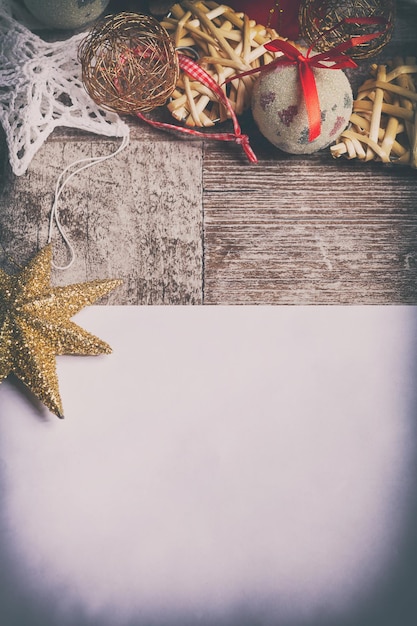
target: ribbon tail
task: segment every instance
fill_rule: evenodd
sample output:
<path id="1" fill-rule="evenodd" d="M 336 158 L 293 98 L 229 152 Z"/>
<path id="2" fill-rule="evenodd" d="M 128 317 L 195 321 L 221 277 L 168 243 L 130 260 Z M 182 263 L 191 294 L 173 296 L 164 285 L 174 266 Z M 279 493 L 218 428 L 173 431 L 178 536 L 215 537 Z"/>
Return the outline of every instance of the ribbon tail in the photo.
<path id="1" fill-rule="evenodd" d="M 300 53 L 299 49 L 288 41 L 280 39 L 275 39 L 271 41 L 264 44 L 265 49 L 271 52 L 282 52 L 286 58 L 292 61 L 296 61 L 299 57 Z"/>
<path id="2" fill-rule="evenodd" d="M 301 63 L 299 69 L 300 78 L 306 105 L 309 124 L 309 141 L 311 142 L 319 136 L 321 132 L 321 112 L 320 105 L 316 83 L 313 70 L 307 63 Z"/>
<path id="3" fill-rule="evenodd" d="M 249 139 L 247 135 L 242 135 L 240 126 L 234 110 L 228 98 L 218 83 L 200 66 L 187 56 L 179 54 L 178 56 L 180 68 L 190 76 L 209 88 L 216 95 L 218 100 L 226 107 L 231 117 L 235 133 L 231 137 L 233 138 L 224 139 L 229 133 L 207 134 L 205 138 L 215 138 L 228 141 L 232 140 L 241 145 L 250 162 L 257 163 L 257 159 L 249 143 Z"/>
<path id="4" fill-rule="evenodd" d="M 258 162 L 257 158 L 250 145 L 248 136 L 243 134 L 236 133 L 206 133 L 185 127 L 158 121 L 147 118 L 143 113 L 137 111 L 135 114 L 137 117 L 151 126 L 158 129 L 186 134 L 193 137 L 197 137 L 203 140 L 215 140 L 229 142 L 234 142 L 241 146 L 251 164 Z"/>
<path id="5" fill-rule="evenodd" d="M 252 148 L 249 141 L 249 137 L 246 135 L 241 135 L 240 138 L 241 139 L 237 138 L 234 140 L 241 145 L 248 159 L 251 163 L 257 163 L 258 161 L 257 157 Z"/>
<path id="6" fill-rule="evenodd" d="M 239 79 L 246 76 L 253 75 L 262 71 L 262 66 L 248 70 L 241 73 L 239 73 L 228 78 L 224 81 L 224 85 L 225 84 L 229 83 L 236 79 Z M 272 61 L 268 66 L 269 68 L 272 67 Z"/>

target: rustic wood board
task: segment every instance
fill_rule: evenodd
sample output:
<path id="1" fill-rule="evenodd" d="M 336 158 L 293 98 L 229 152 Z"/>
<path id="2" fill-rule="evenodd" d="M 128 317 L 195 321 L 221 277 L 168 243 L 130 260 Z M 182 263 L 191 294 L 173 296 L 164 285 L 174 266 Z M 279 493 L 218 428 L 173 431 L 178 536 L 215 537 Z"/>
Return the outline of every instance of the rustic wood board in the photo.
<path id="1" fill-rule="evenodd" d="M 262 154 L 259 164 L 255 167 L 237 163 L 235 158 L 222 158 L 214 146 L 206 148 L 204 163 L 205 266 L 205 304 L 245 303 L 284 304 L 417 303 L 417 173 L 409 168 L 382 167 L 378 164 L 363 165 L 329 159 L 325 165 L 322 157 L 304 159 L 289 157 L 269 159 Z"/>
<path id="2" fill-rule="evenodd" d="M 76 252 L 76 260 L 70 268 L 64 271 L 53 270 L 54 284 L 65 284 L 97 278 L 121 277 L 124 285 L 108 296 L 106 302 L 113 304 L 200 304 L 202 300 L 202 221 L 201 190 L 202 152 L 201 143 L 134 141 L 118 156 L 78 174 L 66 187 L 58 204 L 62 223 Z M 89 136 L 82 139 L 48 141 L 34 158 L 27 173 L 20 177 L 13 176 L 7 168 L 0 201 L 0 239 L 8 256 L 22 264 L 47 242 L 49 213 L 52 205 L 55 182 L 64 168 L 78 158 L 110 154 L 119 143 Z M 66 263 L 67 251 L 56 229 L 53 236 L 55 261 L 59 264 Z"/>
<path id="3" fill-rule="evenodd" d="M 417 170 L 332 159 L 327 151 L 305 158 L 286 155 L 274 149 L 258 134 L 249 115 L 242 119 L 243 130 L 250 133 L 251 143 L 260 161 L 256 166 L 249 165 L 239 145 L 189 139 L 175 133 L 159 132 L 133 117 L 128 118 L 131 140 L 129 148 L 117 158 L 81 174 L 69 186 L 60 203 L 61 216 L 78 255 L 75 264 L 66 272 L 53 272 L 55 284 L 121 275 L 125 285 L 105 300 L 116 304 L 325 304 L 417 304 Z M 55 180 L 66 164 L 83 155 L 110 153 L 117 143 L 84 132 L 61 128 L 54 131 L 23 177 L 11 176 L 2 147 L 5 174 L 0 182 L 0 241 L 10 256 L 22 264 L 45 243 Z M 417 53 L 417 7 L 398 1 L 398 16 L 393 40 L 382 56 Z M 367 73 L 371 59 L 349 75 L 355 89 Z M 60 260 L 65 250 L 56 233 L 56 258 Z M 154 114 L 158 120 L 172 121 L 171 116 L 161 109 Z M 3 257 L 2 266 L 11 267 Z"/>
<path id="4" fill-rule="evenodd" d="M 235 149 L 226 151 L 216 145 L 206 142 L 204 158 L 204 218 L 205 250 L 204 303 L 209 304 L 417 304 L 417 171 L 407 167 L 385 166 L 379 163 L 363 164 L 343 159 L 333 160 L 327 150 L 305 157 L 284 154 L 266 142 L 258 133 L 248 115 L 243 126 L 259 159 L 258 166 L 249 166 Z M 417 9 L 400 3 L 393 40 L 377 60 L 401 54 L 417 54 Z M 361 63 L 359 70 L 348 72 L 354 89 L 362 83 L 374 58 Z"/>

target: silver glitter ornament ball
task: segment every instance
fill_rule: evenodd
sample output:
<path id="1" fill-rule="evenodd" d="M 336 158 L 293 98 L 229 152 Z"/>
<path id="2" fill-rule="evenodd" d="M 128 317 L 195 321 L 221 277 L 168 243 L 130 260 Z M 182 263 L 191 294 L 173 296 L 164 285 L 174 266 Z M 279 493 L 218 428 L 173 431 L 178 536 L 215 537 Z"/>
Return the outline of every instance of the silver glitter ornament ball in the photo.
<path id="1" fill-rule="evenodd" d="M 305 100 L 300 81 L 297 65 L 279 65 L 259 76 L 253 88 L 252 101 L 253 116 L 260 131 L 272 144 L 286 152 L 296 154 L 309 154 L 325 148 L 336 139 L 348 124 L 353 104 L 352 90 L 349 81 L 341 69 L 313 68 L 316 82 L 321 112 L 321 134 L 315 139 L 309 142 L 309 124 Z"/>
<path id="2" fill-rule="evenodd" d="M 99 17 L 104 11 L 109 3 L 109 0 L 24 0 L 25 7 L 43 24 L 52 28 L 63 29 L 76 29 L 81 28 L 91 23 Z"/>

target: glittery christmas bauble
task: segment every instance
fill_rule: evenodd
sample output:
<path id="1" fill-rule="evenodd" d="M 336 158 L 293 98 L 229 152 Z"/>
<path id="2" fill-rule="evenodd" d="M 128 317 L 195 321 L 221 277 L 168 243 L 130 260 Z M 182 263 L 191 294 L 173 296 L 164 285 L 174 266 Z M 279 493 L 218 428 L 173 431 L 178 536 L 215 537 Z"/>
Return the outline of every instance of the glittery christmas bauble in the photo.
<path id="1" fill-rule="evenodd" d="M 347 125 L 352 111 L 353 98 L 349 81 L 342 70 L 313 68 L 321 108 L 321 134 L 315 139 L 309 142 L 309 125 L 305 99 L 302 91 L 297 65 L 281 65 L 262 74 L 254 84 L 252 99 L 252 110 L 255 121 L 261 133 L 273 144 L 285 152 L 296 154 L 307 154 L 315 152 L 327 146 L 340 135 Z"/>
<path id="2" fill-rule="evenodd" d="M 372 34 L 377 35 L 374 39 L 351 48 L 345 53 L 352 58 L 366 58 L 376 54 L 390 41 L 394 25 L 395 11 L 395 0 L 302 0 L 300 7 L 300 28 L 303 39 L 319 51 L 325 51 L 329 50 L 353 37 Z M 367 18 L 376 19 L 376 23 L 346 23 L 345 18 Z"/>
<path id="3" fill-rule="evenodd" d="M 77 29 L 89 24 L 99 17 L 104 11 L 109 3 L 109 0 L 24 0 L 24 3 L 28 10 L 42 23 L 53 28 L 64 29 Z"/>

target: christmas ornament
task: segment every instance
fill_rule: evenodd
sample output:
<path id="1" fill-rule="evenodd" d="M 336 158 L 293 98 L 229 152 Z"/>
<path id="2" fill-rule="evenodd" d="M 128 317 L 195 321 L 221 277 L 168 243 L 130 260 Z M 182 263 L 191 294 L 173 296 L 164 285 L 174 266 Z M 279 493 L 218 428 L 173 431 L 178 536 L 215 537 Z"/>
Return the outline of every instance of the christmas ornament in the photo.
<path id="1" fill-rule="evenodd" d="M 24 0 L 24 3 L 28 10 L 42 23 L 52 28 L 65 29 L 75 29 L 83 27 L 92 22 L 100 16 L 109 4 L 109 0 Z"/>
<path id="2" fill-rule="evenodd" d="M 296 154 L 308 154 L 324 148 L 332 142 L 347 125 L 352 109 L 352 93 L 349 81 L 340 67 L 355 65 L 350 59 L 323 54 L 311 55 L 310 49 L 304 57 L 303 52 L 288 42 L 276 41 L 267 46 L 273 48 L 278 48 L 284 52 L 285 58 L 277 60 L 260 75 L 253 89 L 252 110 L 254 119 L 261 132 L 270 142 L 284 151 Z"/>
<path id="3" fill-rule="evenodd" d="M 353 104 L 353 112 L 350 118 L 350 127 L 341 134 L 337 144 L 331 147 L 331 153 L 335 158 L 344 155 L 350 159 L 357 158 L 363 161 L 377 160 L 385 163 L 404 164 L 417 168 L 417 62 L 415 57 L 404 58 L 398 57 L 388 65 L 373 65 L 371 69 L 373 77 L 367 80 L 359 89 L 357 97 Z"/>
<path id="4" fill-rule="evenodd" d="M 4 129 L 8 146 L 10 163 L 14 173 L 19 176 L 26 171 L 33 157 L 56 127 L 63 126 L 79 129 L 110 137 L 126 137 L 129 132 L 128 127 L 115 112 L 106 112 L 92 101 L 86 92 L 81 79 L 81 67 L 77 59 L 78 45 L 86 35 L 80 34 L 65 41 L 47 43 L 11 17 L 9 10 L 4 1 L 0 10 L 0 121 Z"/>
<path id="5" fill-rule="evenodd" d="M 301 34 L 306 41 L 320 51 L 326 51 L 354 37 L 371 34 L 375 35 L 372 39 L 364 40 L 362 44 L 348 50 L 349 56 L 353 58 L 366 58 L 376 54 L 388 43 L 391 37 L 394 25 L 395 7 L 395 0 L 302 0 L 300 8 L 300 26 Z"/>
<path id="6" fill-rule="evenodd" d="M 11 373 L 15 374 L 49 409 L 59 417 L 63 417 L 63 410 L 59 392 L 55 361 L 56 355 L 70 354 L 87 355 L 109 354 L 112 349 L 104 342 L 72 322 L 70 318 L 86 306 L 91 304 L 121 283 L 119 280 L 99 280 L 62 287 L 50 287 L 51 261 L 51 244 L 44 248 L 16 275 L 9 275 L 0 269 L 0 382 Z"/>
<path id="7" fill-rule="evenodd" d="M 347 125 L 352 109 L 352 94 L 349 82 L 341 69 L 330 74 L 326 69 L 313 69 L 320 100 L 321 122 L 320 136 L 309 142 L 309 125 L 305 102 L 299 88 L 299 80 L 296 67 L 282 66 L 274 69 L 260 77 L 254 88 L 252 108 L 254 119 L 261 133 L 274 145 L 284 151 L 295 154 L 309 154 L 317 151 L 329 145 Z"/>
<path id="8" fill-rule="evenodd" d="M 250 147 L 248 135 L 243 135 L 232 107 L 224 92 L 209 74 L 189 57 L 182 54 L 177 54 L 166 31 L 151 17 L 128 12 L 107 17 L 94 28 L 80 47 L 80 56 L 86 88 L 94 99 L 104 107 L 123 112 L 131 113 L 155 127 L 210 139 L 225 141 L 233 141 L 240 144 L 251 162 L 256 162 L 256 157 Z M 174 87 L 177 79 L 178 68 L 202 86 L 225 108 L 233 122 L 234 132 L 205 134 L 203 135 L 197 131 L 164 123 L 145 117 L 143 112 L 150 111 L 164 103 Z M 148 25 L 155 29 L 156 37 L 150 37 L 149 31 Z M 125 37 L 120 39 L 119 32 Z"/>
<path id="9" fill-rule="evenodd" d="M 250 76 L 235 79 L 225 87 L 224 83 L 229 77 L 253 68 L 261 67 L 274 59 L 276 55 L 265 49 L 264 44 L 277 37 L 277 33 L 251 20 L 246 16 L 237 14 L 227 6 L 208 1 L 189 2 L 185 1 L 174 5 L 171 9 L 171 16 L 164 19 L 162 23 L 173 39 L 176 48 L 191 48 L 198 60 L 198 64 L 221 86 L 236 114 L 240 114 L 250 106 L 251 95 L 254 79 Z M 218 97 L 201 82 L 190 80 L 186 73 L 182 72 L 168 107 L 174 118 L 191 126 L 211 126 L 230 117 L 230 113 L 226 107 L 220 103 Z"/>
<path id="10" fill-rule="evenodd" d="M 255 2 L 252 0 L 227 0 L 226 4 L 229 5 L 238 12 L 246 13 L 249 17 L 259 23 L 275 29 L 281 36 L 291 39 L 297 39 L 299 35 L 299 12 L 300 0 L 258 0 Z"/>
<path id="11" fill-rule="evenodd" d="M 93 27 L 80 46 L 79 55 L 82 66 L 82 76 L 86 90 L 95 102 L 107 108 L 121 112 L 132 113 L 139 111 L 149 111 L 164 104 L 174 89 L 178 76 L 178 63 L 174 47 L 167 33 L 157 20 L 147 15 L 126 12 L 113 16 L 108 16 Z"/>

